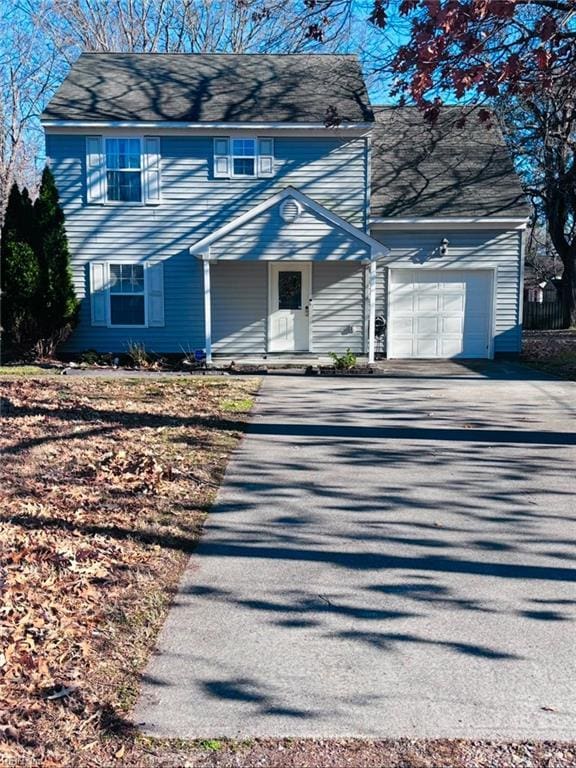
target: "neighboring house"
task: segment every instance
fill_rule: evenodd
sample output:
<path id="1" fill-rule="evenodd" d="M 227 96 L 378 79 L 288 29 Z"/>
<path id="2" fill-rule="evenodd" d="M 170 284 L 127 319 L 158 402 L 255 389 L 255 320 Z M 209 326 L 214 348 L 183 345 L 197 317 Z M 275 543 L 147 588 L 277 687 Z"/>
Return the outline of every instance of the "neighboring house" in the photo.
<path id="1" fill-rule="evenodd" d="M 545 280 L 538 283 L 524 288 L 524 296 L 526 302 L 533 303 L 554 303 L 559 301 L 559 292 L 552 280 Z M 560 282 L 560 278 L 556 279 Z"/>
<path id="2" fill-rule="evenodd" d="M 233 357 L 304 353 L 320 356 L 348 349 L 374 359 L 376 316 L 386 317 L 386 352 L 389 357 L 479 358 L 520 352 L 523 234 L 529 212 L 499 131 L 484 129 L 472 115 L 464 128 L 457 127 L 458 111 L 447 108 L 440 124 L 432 130 L 414 108 L 371 107 L 356 57 L 325 55 L 195 55 L 83 54 L 42 115 L 48 154 L 66 215 L 76 289 L 82 301 L 80 322 L 66 349 L 124 352 L 128 341 L 142 342 L 149 351 L 165 353 L 201 348 L 211 355 Z"/>

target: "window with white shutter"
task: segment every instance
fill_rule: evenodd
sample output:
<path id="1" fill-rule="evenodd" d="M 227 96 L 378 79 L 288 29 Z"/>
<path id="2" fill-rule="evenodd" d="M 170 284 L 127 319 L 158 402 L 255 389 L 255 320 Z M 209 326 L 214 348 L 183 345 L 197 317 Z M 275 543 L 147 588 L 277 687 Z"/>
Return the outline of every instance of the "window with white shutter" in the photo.
<path id="1" fill-rule="evenodd" d="M 236 137 L 215 137 L 213 141 L 214 151 L 213 158 L 214 178 L 262 178 L 274 176 L 274 139 L 266 137 L 259 138 L 242 136 Z"/>
<path id="2" fill-rule="evenodd" d="M 90 280 L 91 318 L 93 326 L 132 327 L 164 326 L 164 292 L 163 263 L 158 261 L 139 263 L 95 262 L 90 263 Z"/>

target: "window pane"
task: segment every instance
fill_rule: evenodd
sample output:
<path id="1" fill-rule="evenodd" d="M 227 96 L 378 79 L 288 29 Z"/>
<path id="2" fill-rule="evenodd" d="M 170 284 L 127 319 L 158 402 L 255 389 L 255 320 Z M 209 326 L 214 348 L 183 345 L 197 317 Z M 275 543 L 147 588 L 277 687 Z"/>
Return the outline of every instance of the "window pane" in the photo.
<path id="1" fill-rule="evenodd" d="M 233 149 L 232 153 L 234 156 L 247 157 L 255 156 L 255 140 L 251 139 L 233 139 Z"/>
<path id="2" fill-rule="evenodd" d="M 106 139 L 106 161 L 108 170 L 136 169 L 140 169 L 140 143 L 138 139 Z"/>
<path id="3" fill-rule="evenodd" d="M 111 325 L 143 325 L 145 320 L 144 309 L 144 295 L 131 296 L 113 295 L 110 297 L 111 305 Z"/>
<path id="4" fill-rule="evenodd" d="M 144 270 L 142 265 L 133 264 L 131 265 L 122 265 L 122 280 L 123 292 L 128 293 L 144 293 Z"/>
<path id="5" fill-rule="evenodd" d="M 254 176 L 254 159 L 240 158 L 234 158 L 233 164 L 233 169 L 234 175 L 239 176 Z"/>
<path id="6" fill-rule="evenodd" d="M 114 293 L 121 292 L 121 265 L 113 264 L 110 267 L 110 291 Z"/>
<path id="7" fill-rule="evenodd" d="M 107 199 L 110 201 L 133 202 L 141 202 L 141 177 L 139 172 L 127 171 L 109 171 L 107 173 Z"/>
<path id="8" fill-rule="evenodd" d="M 124 169 L 140 169 L 140 163 L 139 140 L 135 139 L 122 139 L 118 141 L 119 147 L 119 168 Z"/>
<path id="9" fill-rule="evenodd" d="M 137 264 L 110 264 L 110 289 L 111 293 L 119 294 L 126 293 L 144 293 L 144 269 L 143 265 Z"/>
<path id="10" fill-rule="evenodd" d="M 284 271 L 278 274 L 278 309 L 297 310 L 302 308 L 302 273 L 299 271 L 292 272 Z"/>

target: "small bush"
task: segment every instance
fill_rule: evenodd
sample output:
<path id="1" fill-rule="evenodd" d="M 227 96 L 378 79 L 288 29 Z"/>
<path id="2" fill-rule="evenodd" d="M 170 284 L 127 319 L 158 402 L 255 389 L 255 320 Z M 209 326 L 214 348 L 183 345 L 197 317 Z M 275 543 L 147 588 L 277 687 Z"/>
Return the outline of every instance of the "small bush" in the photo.
<path id="1" fill-rule="evenodd" d="M 130 341 L 127 344 L 128 355 L 134 366 L 139 367 L 148 367 L 150 364 L 150 358 L 143 343 Z"/>
<path id="2" fill-rule="evenodd" d="M 334 366 L 336 370 L 344 371 L 348 371 L 354 368 L 357 363 L 357 357 L 349 347 L 343 355 L 339 355 L 331 351 L 330 356 L 334 362 Z"/>
<path id="3" fill-rule="evenodd" d="M 85 363 L 89 365 L 93 365 L 99 363 L 99 354 L 96 350 L 92 349 L 87 349 L 82 352 L 79 356 L 79 360 L 81 363 Z"/>

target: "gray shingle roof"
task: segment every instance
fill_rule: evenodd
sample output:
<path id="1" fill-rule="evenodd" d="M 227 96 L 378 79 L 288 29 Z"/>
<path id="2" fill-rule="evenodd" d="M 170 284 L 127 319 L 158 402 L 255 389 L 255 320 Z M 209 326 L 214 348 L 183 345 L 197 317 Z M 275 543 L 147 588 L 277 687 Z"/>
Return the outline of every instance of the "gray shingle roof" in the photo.
<path id="1" fill-rule="evenodd" d="M 340 121 L 350 123 L 367 122 L 373 119 L 365 84 L 358 61 L 354 56 L 325 55 L 140 54 L 101 53 L 81 55 L 43 113 L 43 119 L 82 120 L 216 122 L 265 122 L 324 123 L 328 110 L 336 108 Z"/>
<path id="2" fill-rule="evenodd" d="M 501 133 L 497 128 L 487 130 L 472 113 L 463 128 L 458 128 L 456 124 L 461 114 L 461 107 L 447 107 L 442 110 L 440 119 L 434 128 L 426 124 L 421 113 L 415 107 L 374 107 L 376 122 L 373 132 L 371 217 L 457 217 L 528 216 L 530 211 Z"/>

